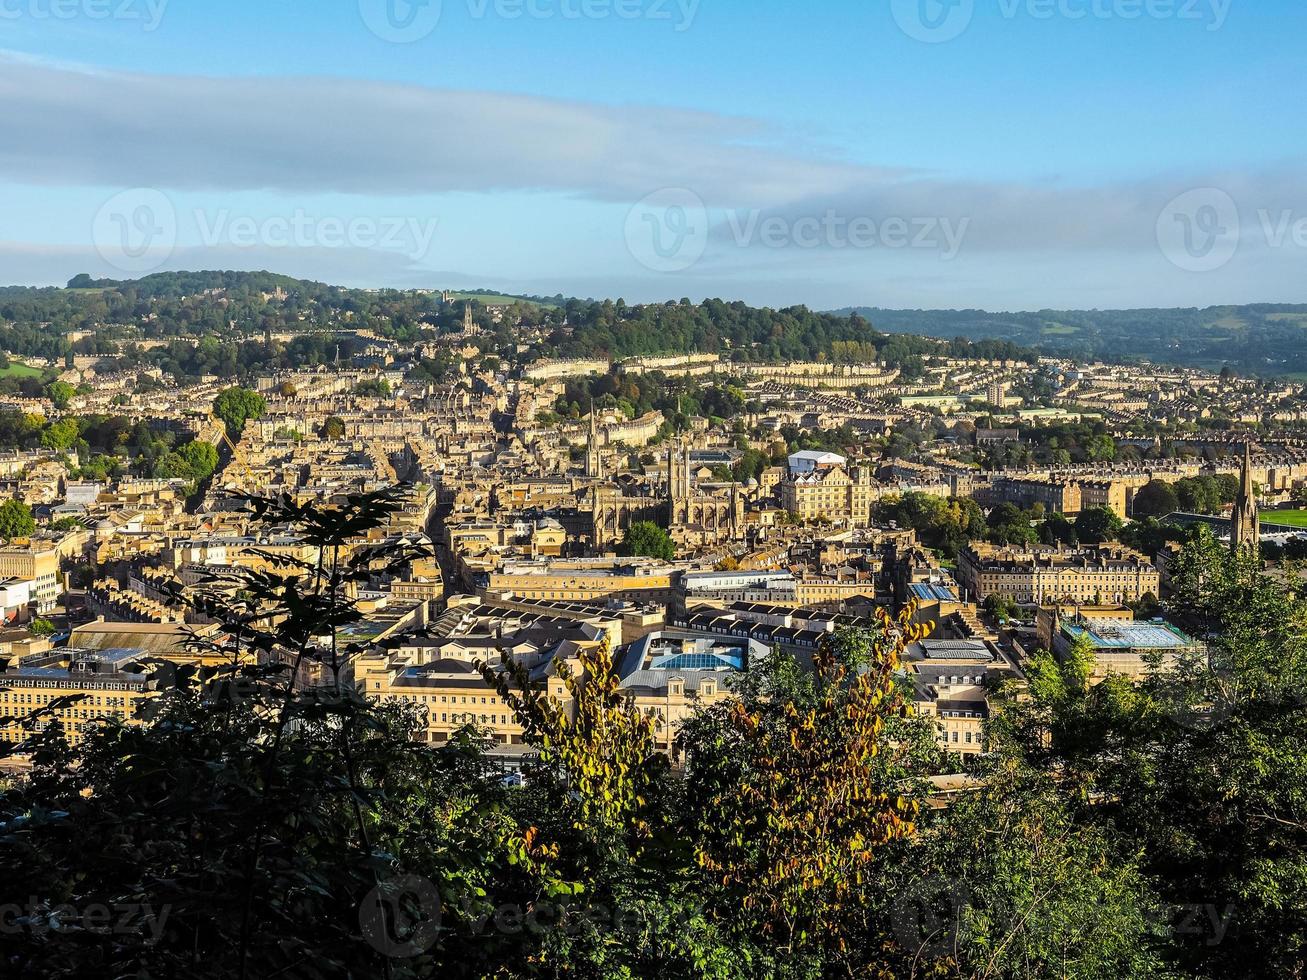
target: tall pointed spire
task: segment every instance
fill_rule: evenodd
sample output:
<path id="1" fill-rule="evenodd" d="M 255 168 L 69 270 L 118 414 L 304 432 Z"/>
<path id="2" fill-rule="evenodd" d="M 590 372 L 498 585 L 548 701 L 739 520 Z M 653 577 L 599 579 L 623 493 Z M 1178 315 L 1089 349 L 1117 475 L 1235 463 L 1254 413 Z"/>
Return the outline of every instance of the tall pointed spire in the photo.
<path id="1" fill-rule="evenodd" d="M 594 401 L 591 397 L 589 427 L 589 436 L 587 445 L 586 468 L 586 476 L 595 479 L 602 478 L 602 460 Z"/>
<path id="2" fill-rule="evenodd" d="M 1254 482 L 1252 476 L 1252 466 L 1251 443 L 1245 443 L 1245 452 L 1241 470 L 1240 486 L 1233 509 L 1231 523 L 1231 548 L 1236 551 L 1251 549 L 1255 552 L 1260 548 L 1260 520 Z"/>

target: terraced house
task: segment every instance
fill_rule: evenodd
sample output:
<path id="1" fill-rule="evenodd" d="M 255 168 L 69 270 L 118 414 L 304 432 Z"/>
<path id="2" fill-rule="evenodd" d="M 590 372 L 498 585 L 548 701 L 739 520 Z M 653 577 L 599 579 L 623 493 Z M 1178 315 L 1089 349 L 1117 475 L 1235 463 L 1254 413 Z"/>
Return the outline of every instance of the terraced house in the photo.
<path id="1" fill-rule="evenodd" d="M 974 543 L 958 553 L 958 581 L 974 601 L 981 601 L 991 595 L 1003 596 L 1021 603 L 1059 602 L 1092 604 L 1136 602 L 1146 594 L 1158 595 L 1160 587 L 1158 568 L 1141 553 L 1119 546 L 1101 546 L 1072 549 L 1047 546 L 1019 547 Z"/>

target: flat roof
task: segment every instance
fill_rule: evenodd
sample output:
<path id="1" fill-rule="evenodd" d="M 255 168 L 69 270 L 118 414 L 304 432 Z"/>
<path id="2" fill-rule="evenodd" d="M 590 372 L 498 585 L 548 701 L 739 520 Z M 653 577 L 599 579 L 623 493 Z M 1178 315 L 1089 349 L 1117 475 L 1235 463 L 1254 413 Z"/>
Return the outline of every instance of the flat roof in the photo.
<path id="1" fill-rule="evenodd" d="M 951 587 L 926 583 L 911 583 L 908 588 L 915 598 L 925 601 L 942 601 L 953 602 L 958 601 L 959 597 Z"/>
<path id="2" fill-rule="evenodd" d="M 1166 623 L 1139 622 L 1112 620 L 1099 620 L 1087 626 L 1069 623 L 1063 624 L 1063 632 L 1074 641 L 1084 634 L 1099 649 L 1178 649 L 1195 645 L 1193 640 L 1178 629 Z"/>

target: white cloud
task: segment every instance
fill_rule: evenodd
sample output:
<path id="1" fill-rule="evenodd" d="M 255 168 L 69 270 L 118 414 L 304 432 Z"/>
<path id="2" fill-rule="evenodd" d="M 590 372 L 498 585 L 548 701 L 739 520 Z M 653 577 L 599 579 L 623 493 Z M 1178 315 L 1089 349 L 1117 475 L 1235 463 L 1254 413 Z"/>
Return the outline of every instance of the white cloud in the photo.
<path id="1" fill-rule="evenodd" d="M 774 135 L 758 120 L 677 109 L 590 104 L 499 93 L 462 91 L 332 78 L 221 78 L 169 76 L 82 70 L 9 58 L 0 60 L 0 102 L 5 105 L 6 138 L 0 149 L 0 177 L 29 183 L 154 187 L 167 190 L 273 190 L 298 193 L 338 192 L 377 195 L 533 190 L 573 193 L 600 200 L 633 201 L 662 186 L 690 186 L 707 199 L 724 204 L 777 203 L 814 193 L 851 187 L 878 172 L 839 161 L 810 159 L 759 146 Z"/>
<path id="2" fill-rule="evenodd" d="M 592 202 L 582 229 L 539 220 L 527 206 L 495 234 L 513 236 L 516 263 L 452 247 L 432 261 L 466 263 L 473 279 L 428 270 L 397 255 L 361 249 L 195 249 L 185 239 L 167 268 L 267 268 L 345 284 L 408 285 L 527 282 L 549 268 L 560 276 L 538 289 L 640 298 L 716 295 L 773 303 L 1026 307 L 1302 300 L 1302 249 L 1290 238 L 1269 249 L 1258 211 L 1286 217 L 1286 229 L 1307 218 L 1307 179 L 1301 166 L 1194 173 L 1141 174 L 1138 178 L 1077 185 L 1067 181 L 981 181 L 878 163 L 853 163 L 829 151 L 789 149 L 784 134 L 757 119 L 673 108 L 623 106 L 333 78 L 168 76 L 101 70 L 0 54 L 0 103 L 5 106 L 0 144 L 0 181 L 51 188 L 157 188 L 171 194 L 205 198 L 268 190 L 297 203 L 339 194 L 396 198 L 383 213 L 423 213 L 437 194 L 519 195 L 526 201 Z M 733 241 L 724 209 L 760 212 L 793 223 L 834 213 L 839 219 L 967 219 L 967 228 L 954 261 L 941 263 L 935 250 L 770 248 Z M 714 219 L 714 235 L 703 258 L 681 276 L 648 275 L 634 266 L 621 241 L 628 206 L 663 188 L 688 188 L 703 199 Z M 1218 187 L 1236 200 L 1241 213 L 1241 251 L 1227 269 L 1197 278 L 1167 262 L 1157 246 L 1157 224 L 1168 203 L 1188 189 Z M 82 270 L 112 274 L 88 246 L 93 214 L 85 216 L 86 236 L 61 249 L 22 244 L 23 227 L 0 226 L 3 279 L 13 282 L 59 282 Z"/>

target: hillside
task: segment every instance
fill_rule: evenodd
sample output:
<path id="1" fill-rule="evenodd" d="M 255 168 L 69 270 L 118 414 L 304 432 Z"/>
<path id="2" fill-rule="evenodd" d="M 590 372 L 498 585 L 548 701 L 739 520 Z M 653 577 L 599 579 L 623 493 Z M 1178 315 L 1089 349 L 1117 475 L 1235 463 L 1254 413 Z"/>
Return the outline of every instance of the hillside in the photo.
<path id="1" fill-rule="evenodd" d="M 1199 309 L 1153 309 L 993 313 L 980 310 L 893 310 L 863 307 L 833 311 L 844 316 L 855 312 L 869 319 L 880 331 L 947 338 L 1002 339 L 1041 350 L 1080 358 L 1143 359 L 1216 369 L 1226 364 L 1239 371 L 1264 375 L 1307 375 L 1307 305 L 1260 304 Z"/>
<path id="2" fill-rule="evenodd" d="M 545 357 L 624 357 L 697 351 L 720 353 L 736 360 L 799 360 L 823 358 L 845 363 L 880 359 L 914 375 L 926 355 L 946 350 L 956 356 L 1033 359 L 1033 352 L 1006 341 L 948 342 L 882 333 L 861 316 L 821 313 L 799 306 L 776 310 L 714 299 L 695 304 L 688 300 L 645 305 L 554 297 L 517 297 L 485 290 L 457 293 L 448 305 L 437 290 L 417 291 L 348 289 L 261 272 L 165 272 L 134 280 L 97 280 L 77 275 L 65 289 L 0 288 L 0 348 L 16 355 L 60 359 L 68 355 L 130 355 L 133 363 L 152 364 L 175 376 L 241 376 L 270 367 L 325 363 L 339 354 L 349 359 L 361 333 L 406 343 L 462 332 L 464 297 L 473 302 L 478 348 L 512 360 Z M 144 351 L 131 349 L 135 341 L 185 341 Z M 265 337 L 288 346 L 268 345 Z"/>

